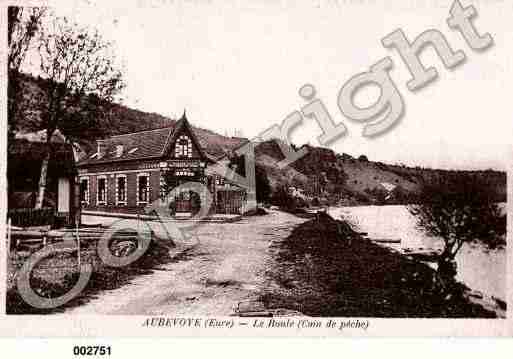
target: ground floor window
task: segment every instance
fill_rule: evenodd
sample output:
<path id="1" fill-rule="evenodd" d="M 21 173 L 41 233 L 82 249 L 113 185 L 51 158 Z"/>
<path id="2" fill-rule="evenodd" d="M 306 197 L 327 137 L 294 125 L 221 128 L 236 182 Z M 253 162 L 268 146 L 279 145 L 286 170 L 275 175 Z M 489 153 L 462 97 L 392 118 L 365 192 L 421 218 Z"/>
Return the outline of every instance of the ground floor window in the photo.
<path id="1" fill-rule="evenodd" d="M 126 179 L 126 175 L 118 175 L 116 178 L 116 203 L 119 205 L 126 205 L 126 196 L 127 192 Z"/>
<path id="2" fill-rule="evenodd" d="M 139 174 L 137 178 L 137 200 L 138 204 L 144 203 L 148 203 L 149 201 L 149 175 L 147 174 Z"/>
<path id="3" fill-rule="evenodd" d="M 97 178 L 97 201 L 99 205 L 102 204 L 106 204 L 106 200 L 107 182 L 106 184 L 107 178 L 103 176 Z"/>
<path id="4" fill-rule="evenodd" d="M 80 181 L 80 203 L 83 205 L 88 205 L 89 203 L 89 179 L 87 178 L 81 178 Z"/>

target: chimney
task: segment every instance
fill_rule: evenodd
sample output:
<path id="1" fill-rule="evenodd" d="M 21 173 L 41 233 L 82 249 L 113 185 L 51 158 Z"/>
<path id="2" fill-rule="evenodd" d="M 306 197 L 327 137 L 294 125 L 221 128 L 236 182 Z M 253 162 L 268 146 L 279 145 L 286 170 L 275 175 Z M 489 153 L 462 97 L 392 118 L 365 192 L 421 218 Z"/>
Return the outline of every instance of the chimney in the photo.
<path id="1" fill-rule="evenodd" d="M 97 158 L 102 158 L 104 156 L 106 148 L 106 146 L 104 142 L 100 140 L 97 140 Z"/>

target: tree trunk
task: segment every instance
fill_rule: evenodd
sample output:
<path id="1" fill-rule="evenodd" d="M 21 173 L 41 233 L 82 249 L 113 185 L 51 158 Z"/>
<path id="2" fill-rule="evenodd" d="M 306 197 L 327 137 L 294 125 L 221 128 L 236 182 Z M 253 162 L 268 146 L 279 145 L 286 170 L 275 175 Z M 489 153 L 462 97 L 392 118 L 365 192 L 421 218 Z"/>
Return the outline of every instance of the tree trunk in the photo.
<path id="1" fill-rule="evenodd" d="M 55 130 L 50 130 L 46 129 L 47 134 L 46 142 L 44 148 L 44 156 L 41 165 L 40 177 L 38 185 L 38 194 L 35 205 L 35 209 L 42 209 L 44 202 L 44 198 L 46 190 L 47 180 L 47 175 L 49 163 L 51 155 L 51 139 Z"/>
<path id="2" fill-rule="evenodd" d="M 8 83 L 8 146 L 12 145 L 15 138 L 17 117 L 18 117 L 18 107 L 19 103 L 22 99 L 20 88 L 19 79 L 19 74 L 13 70 L 9 70 Z"/>
<path id="3" fill-rule="evenodd" d="M 47 148 L 46 151 L 45 156 L 43 159 L 41 166 L 41 170 L 39 182 L 38 187 L 38 194 L 35 206 L 36 209 L 41 209 L 43 206 L 44 198 L 46 189 L 48 168 L 50 157 L 50 152 Z"/>

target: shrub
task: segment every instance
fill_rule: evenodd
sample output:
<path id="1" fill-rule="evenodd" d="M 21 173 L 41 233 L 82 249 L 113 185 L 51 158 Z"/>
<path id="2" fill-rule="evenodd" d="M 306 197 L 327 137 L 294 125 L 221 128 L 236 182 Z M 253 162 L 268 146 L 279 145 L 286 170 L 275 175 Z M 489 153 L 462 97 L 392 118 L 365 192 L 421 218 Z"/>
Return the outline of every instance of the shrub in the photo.
<path id="1" fill-rule="evenodd" d="M 440 238 L 444 245 L 443 250 L 438 259 L 438 279 L 445 283 L 454 278 L 456 271 L 454 259 L 464 243 L 479 241 L 491 249 L 505 245 L 506 217 L 501 211 L 488 186 L 473 179 L 464 181 L 460 179 L 452 182 L 441 181 L 433 185 L 424 185 L 419 200 L 419 204 L 410 207 L 410 212 L 416 216 L 418 226 L 423 229 L 430 235 Z"/>

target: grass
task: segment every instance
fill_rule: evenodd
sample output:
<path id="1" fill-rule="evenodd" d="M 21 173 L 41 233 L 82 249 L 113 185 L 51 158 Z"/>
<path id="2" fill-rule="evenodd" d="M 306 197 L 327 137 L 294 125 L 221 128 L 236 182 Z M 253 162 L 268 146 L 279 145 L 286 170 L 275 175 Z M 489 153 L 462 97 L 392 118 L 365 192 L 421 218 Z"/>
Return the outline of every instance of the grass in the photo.
<path id="1" fill-rule="evenodd" d="M 144 255 L 136 261 L 128 266 L 118 268 L 105 266 L 97 256 L 94 244 L 81 250 L 82 260 L 93 264 L 93 272 L 90 280 L 86 288 L 80 295 L 61 307 L 50 309 L 38 309 L 26 304 L 18 293 L 15 285 L 11 285 L 7 292 L 6 299 L 7 314 L 47 314 L 64 311 L 69 308 L 81 305 L 92 299 L 102 291 L 116 289 L 126 284 L 136 276 L 150 274 L 161 265 L 169 262 L 181 260 L 183 256 L 171 256 L 168 248 L 153 241 Z M 40 295 L 47 298 L 57 297 L 67 292 L 76 282 L 79 276 L 76 254 L 59 254 L 46 258 L 40 262 L 32 272 L 30 281 L 33 289 Z"/>
<path id="2" fill-rule="evenodd" d="M 284 308 L 298 311 L 310 316 L 392 317 L 461 318 L 494 318 L 496 314 L 470 302 L 463 295 L 467 288 L 458 283 L 454 283 L 451 295 L 443 298 L 433 289 L 433 270 L 426 265 L 364 239 L 352 230 L 343 222 L 335 220 L 323 213 L 318 218 L 310 220 L 295 228 L 288 238 L 278 244 L 275 252 L 277 265 L 269 270 L 268 275 L 277 285 L 265 291 L 260 298 L 269 309 Z"/>

